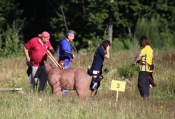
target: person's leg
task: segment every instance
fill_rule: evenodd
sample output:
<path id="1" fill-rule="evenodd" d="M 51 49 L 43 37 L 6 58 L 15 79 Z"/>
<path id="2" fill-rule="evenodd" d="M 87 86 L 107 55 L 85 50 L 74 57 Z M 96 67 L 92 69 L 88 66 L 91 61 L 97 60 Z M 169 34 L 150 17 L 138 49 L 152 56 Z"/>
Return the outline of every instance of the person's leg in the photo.
<path id="1" fill-rule="evenodd" d="M 91 91 L 91 96 L 95 96 L 97 94 L 98 88 L 99 88 L 101 79 L 100 78 L 98 73 L 93 73 L 92 75 L 92 79 L 91 83 L 90 88 L 92 92 Z"/>
<path id="2" fill-rule="evenodd" d="M 150 73 L 148 72 L 146 72 L 145 77 L 145 82 L 146 94 L 148 100 L 149 96 L 149 88 L 150 90 L 149 83 L 149 79 Z"/>
<path id="3" fill-rule="evenodd" d="M 28 78 L 28 79 L 30 86 L 30 92 L 33 92 L 34 91 L 33 86 L 33 80 L 32 82 L 33 78 L 32 80 L 32 74 L 30 74 Z"/>
<path id="4" fill-rule="evenodd" d="M 94 79 L 93 77 L 91 83 L 90 88 L 92 92 L 91 91 L 91 96 L 95 96 L 97 93 L 97 82 L 94 81 Z"/>
<path id="5" fill-rule="evenodd" d="M 38 72 L 37 72 L 39 76 L 39 84 L 38 93 L 39 93 L 43 92 L 46 86 L 47 82 L 48 76 L 43 66 L 39 66 Z"/>
<path id="6" fill-rule="evenodd" d="M 91 95 L 92 96 L 93 96 L 97 95 L 98 89 L 100 86 L 100 81 L 98 82 L 92 83 L 91 88 L 91 92 L 92 90 Z"/>
<path id="7" fill-rule="evenodd" d="M 148 88 L 149 82 L 149 78 L 148 80 L 149 77 L 147 76 L 149 76 L 147 72 L 141 71 L 139 72 L 138 81 L 138 88 L 141 96 L 145 99 L 149 96 L 149 86 Z"/>
<path id="8" fill-rule="evenodd" d="M 33 92 L 37 90 L 36 87 L 37 89 L 38 76 L 36 75 L 38 68 L 39 67 L 36 67 L 32 66 L 32 72 L 29 78 L 30 81 L 31 79 L 30 84 L 30 91 Z"/>
<path id="9" fill-rule="evenodd" d="M 91 93 L 91 95 L 92 97 L 96 95 L 98 90 L 97 88 L 95 91 L 94 89 Z"/>

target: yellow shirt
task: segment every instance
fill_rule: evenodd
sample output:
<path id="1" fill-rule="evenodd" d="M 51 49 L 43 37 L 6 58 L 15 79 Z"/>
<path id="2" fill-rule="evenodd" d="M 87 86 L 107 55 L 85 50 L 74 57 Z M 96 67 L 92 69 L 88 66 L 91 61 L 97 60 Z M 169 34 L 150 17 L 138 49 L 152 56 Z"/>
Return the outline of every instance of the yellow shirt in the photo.
<path id="1" fill-rule="evenodd" d="M 148 65 L 152 65 L 153 61 L 152 62 L 153 58 L 153 49 L 148 45 L 146 45 L 141 51 L 142 56 L 140 64 L 140 71 L 143 71 L 152 72 L 152 70 L 150 70 Z"/>

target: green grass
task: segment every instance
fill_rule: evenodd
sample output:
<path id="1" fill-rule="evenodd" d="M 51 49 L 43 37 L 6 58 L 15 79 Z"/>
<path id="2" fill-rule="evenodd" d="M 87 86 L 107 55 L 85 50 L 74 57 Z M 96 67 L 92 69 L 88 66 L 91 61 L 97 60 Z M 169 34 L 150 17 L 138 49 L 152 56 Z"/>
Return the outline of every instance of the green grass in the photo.
<path id="1" fill-rule="evenodd" d="M 89 97 L 86 99 L 81 99 L 77 97 L 75 91 L 69 91 L 69 95 L 58 98 L 51 95 L 51 90 L 49 85 L 47 85 L 45 92 L 41 94 L 34 93 L 30 93 L 29 90 L 28 78 L 26 72 L 27 67 L 25 63 L 25 58 L 14 58 L 8 59 L 0 58 L 0 88 L 22 88 L 24 93 L 20 93 L 16 91 L 0 91 L 0 119 L 159 119 L 175 119 L 174 107 L 175 103 L 175 85 L 174 62 L 172 57 L 167 57 L 168 52 L 156 51 L 156 58 L 155 62 L 156 66 L 154 72 L 154 77 L 157 84 L 155 88 L 150 89 L 150 99 L 143 102 L 137 88 L 137 77 L 138 73 L 133 67 L 133 77 L 130 78 L 130 83 L 127 83 L 125 92 L 119 92 L 118 102 L 116 102 L 116 91 L 111 91 L 110 88 L 111 84 L 111 80 L 123 80 L 117 69 L 131 60 L 131 63 L 137 52 L 135 50 L 131 51 L 121 51 L 114 53 L 112 53 L 110 59 L 104 62 L 104 66 L 110 69 L 109 73 L 105 77 L 101 82 L 101 86 L 98 93 L 96 97 L 90 97 L 90 90 L 89 93 Z M 76 55 L 76 59 L 72 63 L 72 67 L 78 67 L 86 70 L 88 65 L 91 65 L 93 56 L 93 53 L 88 53 L 86 54 Z M 48 60 L 50 63 L 52 61 Z"/>

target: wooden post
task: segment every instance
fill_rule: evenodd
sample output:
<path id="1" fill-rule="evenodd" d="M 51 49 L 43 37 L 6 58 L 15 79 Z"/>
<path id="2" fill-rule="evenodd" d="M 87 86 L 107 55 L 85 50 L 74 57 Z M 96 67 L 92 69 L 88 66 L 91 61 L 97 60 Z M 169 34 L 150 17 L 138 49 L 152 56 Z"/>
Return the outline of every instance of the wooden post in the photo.
<path id="1" fill-rule="evenodd" d="M 22 91 L 22 88 L 0 88 L 0 91 Z"/>
<path id="2" fill-rule="evenodd" d="M 118 102 L 118 98 L 119 92 L 118 90 L 116 93 L 116 102 Z"/>

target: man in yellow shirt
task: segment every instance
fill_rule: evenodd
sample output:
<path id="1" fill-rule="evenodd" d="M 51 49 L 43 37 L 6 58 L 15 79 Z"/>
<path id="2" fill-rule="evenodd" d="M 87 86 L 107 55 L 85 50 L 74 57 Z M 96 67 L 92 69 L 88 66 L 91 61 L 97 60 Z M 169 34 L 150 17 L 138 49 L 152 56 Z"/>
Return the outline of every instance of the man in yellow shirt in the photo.
<path id="1" fill-rule="evenodd" d="M 135 61 L 131 64 L 134 65 L 140 60 L 139 65 L 140 63 L 140 69 L 138 77 L 138 87 L 140 94 L 141 95 L 143 99 L 148 99 L 149 97 L 149 77 L 152 73 L 153 68 L 152 70 L 150 67 L 153 63 L 153 50 L 150 45 L 151 45 L 148 38 L 146 36 L 142 36 L 140 39 L 140 47 L 142 48 L 141 52 L 137 55 Z"/>

